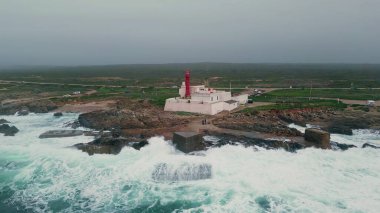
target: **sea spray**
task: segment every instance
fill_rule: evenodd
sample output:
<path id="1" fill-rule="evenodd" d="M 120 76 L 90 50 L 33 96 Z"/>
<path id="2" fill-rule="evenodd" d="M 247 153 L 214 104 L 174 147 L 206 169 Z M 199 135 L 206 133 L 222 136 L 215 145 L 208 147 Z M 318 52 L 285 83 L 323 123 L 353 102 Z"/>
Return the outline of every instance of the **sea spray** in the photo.
<path id="1" fill-rule="evenodd" d="M 65 128 L 63 124 L 77 119 L 77 114 L 67 114 L 59 118 L 54 118 L 52 114 L 31 114 L 24 117 L 7 116 L 4 117 L 21 130 L 16 136 L 8 138 L 0 136 L 0 212 L 46 212 L 51 211 L 71 212 L 75 211 L 90 212 L 171 212 L 175 211 L 244 212 L 375 212 L 380 208 L 380 167 L 378 161 L 380 154 L 378 150 L 357 148 L 342 152 L 309 148 L 292 153 L 281 150 L 268 150 L 249 147 L 227 145 L 219 148 L 212 148 L 199 155 L 186 155 L 176 150 L 169 141 L 165 141 L 162 137 L 151 138 L 148 145 L 139 151 L 128 147 L 124 148 L 119 155 L 98 155 L 90 156 L 76 149 L 67 147 L 77 143 L 91 142 L 92 137 L 80 136 L 71 138 L 49 139 L 42 140 L 38 138 L 41 133 L 50 129 Z M 156 181 L 152 177 L 157 165 L 167 164 L 169 168 L 167 175 L 189 164 L 194 168 L 200 165 L 210 165 L 212 175 L 209 179 L 182 181 Z M 372 132 L 354 131 L 354 136 L 345 136 L 337 135 L 337 142 L 348 142 L 355 144 L 370 140 L 375 143 L 379 143 L 379 135 Z"/>

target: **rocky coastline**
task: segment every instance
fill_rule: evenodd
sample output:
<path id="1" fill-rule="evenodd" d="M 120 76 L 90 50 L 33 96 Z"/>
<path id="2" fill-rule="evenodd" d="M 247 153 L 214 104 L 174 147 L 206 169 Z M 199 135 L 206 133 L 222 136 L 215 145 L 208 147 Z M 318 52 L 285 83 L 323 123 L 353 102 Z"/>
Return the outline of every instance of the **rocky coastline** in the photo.
<path id="1" fill-rule="evenodd" d="M 312 124 L 327 132 L 352 135 L 352 129 L 380 129 L 380 116 L 362 112 L 344 111 L 336 111 L 328 109 L 303 109 L 301 110 L 280 110 L 262 111 L 250 113 L 238 112 L 221 114 L 213 117 L 208 117 L 209 122 L 208 126 L 200 126 L 197 130 L 205 136 L 215 136 L 220 139 L 216 142 L 205 140 L 203 150 L 213 147 L 219 147 L 225 145 L 235 145 L 239 144 L 247 147 L 252 146 L 261 147 L 267 149 L 284 149 L 291 152 L 296 152 L 297 150 L 313 146 L 303 140 L 304 134 L 293 128 L 289 128 L 289 124 L 293 123 L 302 126 Z M 156 107 L 145 101 L 118 100 L 110 109 L 93 111 L 80 114 L 77 121 L 72 125 L 73 129 L 79 126 L 99 131 L 94 140 L 88 143 L 76 144 L 74 147 L 91 155 L 96 154 L 118 154 L 124 146 L 129 146 L 138 150 L 148 144 L 147 139 L 157 135 L 164 135 L 166 139 L 172 139 L 172 133 L 179 130 L 184 131 L 190 130 L 193 124 L 204 120 L 204 116 L 196 115 L 181 115 L 170 112 L 164 112 L 161 108 Z M 30 112 L 43 113 L 55 111 L 54 117 L 64 116 L 61 112 L 56 110 L 59 106 L 49 101 L 34 102 L 6 105 L 0 107 L 0 115 L 18 114 L 22 115 Z M 2 119 L 0 123 L 0 132 L 11 136 L 18 132 L 17 128 L 10 125 L 6 120 Z M 248 137 L 244 135 L 228 133 L 222 130 L 235 130 L 239 132 L 256 132 L 266 137 Z M 331 149 L 346 150 L 355 146 L 331 142 Z M 285 140 L 272 139 L 268 136 L 282 138 Z M 368 143 L 365 147 L 378 148 Z"/>

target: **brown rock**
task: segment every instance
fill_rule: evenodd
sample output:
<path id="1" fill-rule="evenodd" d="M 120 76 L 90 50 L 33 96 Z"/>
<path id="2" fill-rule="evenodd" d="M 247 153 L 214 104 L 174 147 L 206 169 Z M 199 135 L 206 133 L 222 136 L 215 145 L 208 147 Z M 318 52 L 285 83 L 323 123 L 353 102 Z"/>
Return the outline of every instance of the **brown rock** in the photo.
<path id="1" fill-rule="evenodd" d="M 330 138 L 330 134 L 327 132 L 319 129 L 313 128 L 308 128 L 310 129 L 306 129 L 305 132 L 304 136 L 305 140 L 313 143 L 318 147 L 324 149 L 331 149 Z"/>

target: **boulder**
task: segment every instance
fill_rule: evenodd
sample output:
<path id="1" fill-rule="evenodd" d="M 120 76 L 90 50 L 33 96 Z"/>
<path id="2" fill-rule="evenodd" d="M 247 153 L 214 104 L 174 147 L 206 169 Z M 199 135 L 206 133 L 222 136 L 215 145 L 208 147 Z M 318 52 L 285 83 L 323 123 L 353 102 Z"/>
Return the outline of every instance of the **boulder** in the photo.
<path id="1" fill-rule="evenodd" d="M 148 141 L 144 140 L 143 141 L 132 143 L 132 147 L 137 150 L 139 150 L 143 147 L 149 144 Z"/>
<path id="2" fill-rule="evenodd" d="M 351 128 L 343 125 L 331 125 L 327 127 L 327 131 L 331 133 L 347 135 L 353 135 L 353 132 Z"/>
<path id="3" fill-rule="evenodd" d="M 314 144 L 318 147 L 324 149 L 331 149 L 330 138 L 330 134 L 327 132 L 320 129 L 312 128 L 308 128 L 310 129 L 306 129 L 305 132 L 304 136 L 305 140 Z"/>
<path id="4" fill-rule="evenodd" d="M 335 142 L 331 142 L 332 149 L 335 150 L 340 150 L 345 151 L 351 148 L 357 148 L 357 146 L 351 144 L 347 144 Z"/>
<path id="5" fill-rule="evenodd" d="M 63 113 L 61 112 L 56 112 L 56 114 L 55 112 L 53 116 L 55 117 L 59 117 L 63 116 Z"/>
<path id="6" fill-rule="evenodd" d="M 40 135 L 39 138 L 43 139 L 46 138 L 55 138 L 70 137 L 79 136 L 84 134 L 84 132 L 80 130 L 50 130 L 52 131 L 48 131 Z"/>
<path id="7" fill-rule="evenodd" d="M 193 132 L 176 132 L 174 133 L 173 134 L 173 144 L 175 145 L 177 149 L 185 153 L 189 153 L 195 151 L 200 151 L 205 149 L 205 144 L 203 143 L 203 139 L 201 134 Z"/>
<path id="8" fill-rule="evenodd" d="M 369 148 L 380 149 L 380 146 L 378 146 L 368 143 L 366 143 L 362 145 L 362 148 Z"/>
<path id="9" fill-rule="evenodd" d="M 20 131 L 14 126 L 11 126 L 7 124 L 1 124 L 0 127 L 0 133 L 3 133 L 5 137 L 6 136 L 13 136 L 18 132 Z"/>
<path id="10" fill-rule="evenodd" d="M 82 143 L 74 145 L 77 149 L 84 151 L 82 152 L 86 152 L 90 155 L 99 154 L 119 154 L 122 149 L 126 146 L 130 146 L 137 150 L 139 150 L 143 147 L 149 143 L 145 140 L 143 140 L 135 138 L 130 138 L 120 137 L 116 138 L 108 136 L 103 136 L 99 138 L 98 138 L 91 142 L 87 143 Z"/>
<path id="11" fill-rule="evenodd" d="M 29 109 L 25 108 L 24 108 L 19 111 L 17 113 L 18 116 L 25 116 L 29 114 Z"/>
<path id="12" fill-rule="evenodd" d="M 121 152 L 122 146 L 104 145 L 89 143 L 82 143 L 78 144 L 75 144 L 74 147 L 84 152 L 88 153 L 88 155 L 101 154 L 117 154 Z"/>
<path id="13" fill-rule="evenodd" d="M 4 119 L 0 119 L 0 124 L 3 124 L 10 123 L 10 122 Z"/>

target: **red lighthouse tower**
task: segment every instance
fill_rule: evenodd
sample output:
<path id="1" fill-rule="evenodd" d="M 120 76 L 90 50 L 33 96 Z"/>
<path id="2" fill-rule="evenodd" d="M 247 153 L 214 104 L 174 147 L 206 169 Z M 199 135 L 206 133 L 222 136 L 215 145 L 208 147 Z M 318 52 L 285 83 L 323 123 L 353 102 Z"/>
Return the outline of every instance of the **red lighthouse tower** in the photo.
<path id="1" fill-rule="evenodd" d="M 191 97 L 190 82 L 190 69 L 186 69 L 185 72 L 185 85 L 186 91 L 185 96 L 186 98 L 190 98 Z"/>

